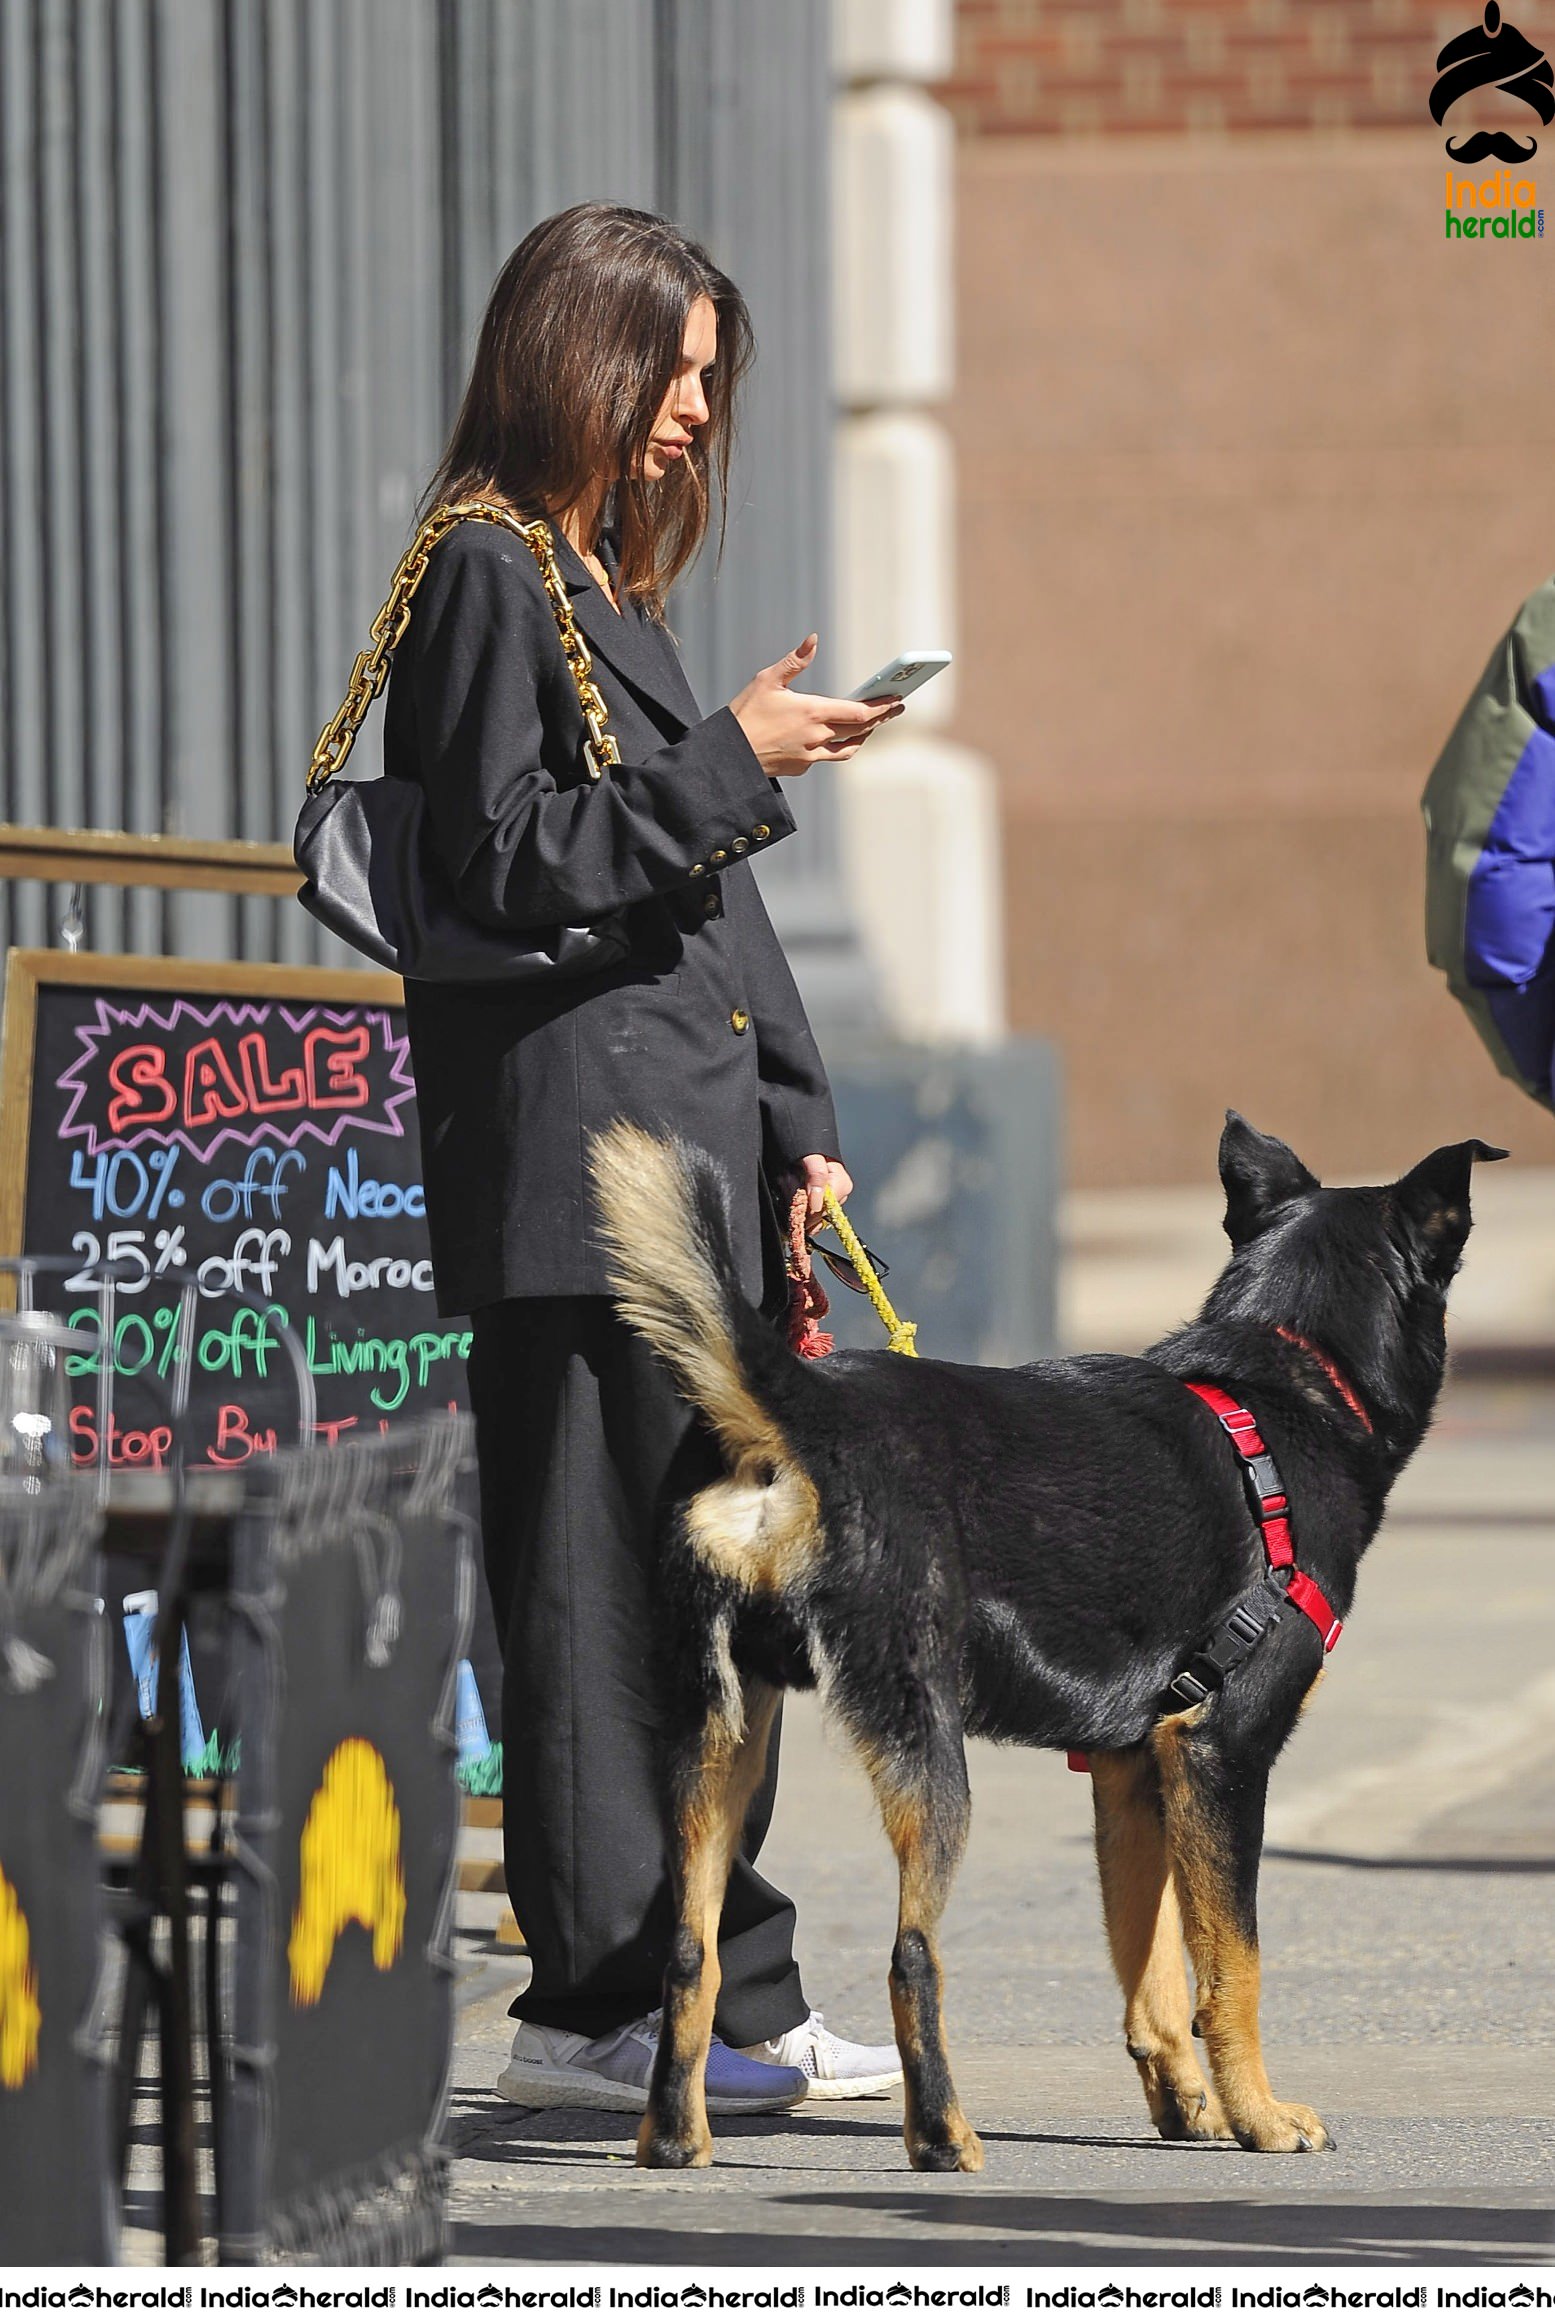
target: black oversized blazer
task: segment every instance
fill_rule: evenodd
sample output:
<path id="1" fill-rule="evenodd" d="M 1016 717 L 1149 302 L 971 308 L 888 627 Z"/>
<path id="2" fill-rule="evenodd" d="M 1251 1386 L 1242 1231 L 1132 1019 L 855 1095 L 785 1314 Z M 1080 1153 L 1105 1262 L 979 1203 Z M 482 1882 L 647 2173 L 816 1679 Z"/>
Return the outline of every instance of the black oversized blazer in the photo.
<path id="1" fill-rule="evenodd" d="M 741 1275 L 752 1298 L 771 1288 L 775 1221 L 766 1179 L 803 1153 L 839 1151 L 830 1092 L 800 998 L 747 861 L 794 830 L 792 815 L 728 708 L 702 719 L 668 633 L 635 607 L 618 615 L 581 560 L 558 538 L 558 553 L 579 628 L 587 636 L 623 762 L 592 781 L 584 770 L 582 714 L 536 565 L 526 547 L 502 527 L 469 520 L 435 550 L 393 665 L 385 731 L 385 773 L 422 786 L 433 833 L 464 908 L 482 925 L 520 929 L 589 922 L 624 910 L 631 949 L 622 965 L 582 980 L 499 985 L 406 984 L 407 1015 L 418 1094 L 429 1231 L 439 1311 L 455 1315 L 507 1297 L 606 1292 L 585 1168 L 589 1134 L 623 1117 L 692 1137 L 721 1161 L 730 1181 Z"/>

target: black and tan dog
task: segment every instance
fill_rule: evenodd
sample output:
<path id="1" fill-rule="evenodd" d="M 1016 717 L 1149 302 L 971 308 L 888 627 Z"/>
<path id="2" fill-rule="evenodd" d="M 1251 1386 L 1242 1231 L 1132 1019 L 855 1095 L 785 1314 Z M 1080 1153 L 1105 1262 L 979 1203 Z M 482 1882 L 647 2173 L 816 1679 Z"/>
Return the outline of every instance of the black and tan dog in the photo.
<path id="1" fill-rule="evenodd" d="M 1289 1148 L 1230 1115 L 1219 1153 L 1232 1255 L 1197 1319 L 1138 1360 L 1102 1354 L 999 1370 L 873 1353 L 801 1362 L 737 1291 L 721 1178 L 705 1157 L 622 1124 L 595 1145 L 594 1172 L 621 1312 L 659 1352 L 718 1437 L 728 1473 L 682 1505 L 665 1549 L 664 1603 L 679 1906 L 659 2051 L 637 2155 L 658 2168 L 705 2164 L 712 2154 L 701 2086 L 717 1991 L 716 1933 L 727 1870 L 784 1687 L 818 1688 L 866 1764 L 900 1868 L 900 1906 L 889 1988 L 906 2081 L 906 2147 L 918 2169 L 977 2170 L 981 2149 L 957 2102 L 946 2058 L 936 1931 L 969 1826 L 965 1733 L 1089 1755 L 1107 1935 L 1125 1998 L 1125 2036 L 1160 2134 L 1290 2152 L 1330 2143 L 1316 2112 L 1272 2095 L 1259 2047 L 1256 1895 L 1268 1775 L 1323 1664 L 1329 1618 L 1345 1614 L 1390 1487 L 1423 1436 L 1444 1374 L 1444 1301 L 1468 1232 L 1471 1164 L 1500 1156 L 1477 1140 L 1439 1149 L 1392 1187 L 1323 1189 Z M 1190 1381 L 1244 1412 L 1227 1428 Z M 1182 1938 L 1198 1981 L 1190 2006 Z M 1212 2089 L 1193 2045 L 1202 2033 Z"/>

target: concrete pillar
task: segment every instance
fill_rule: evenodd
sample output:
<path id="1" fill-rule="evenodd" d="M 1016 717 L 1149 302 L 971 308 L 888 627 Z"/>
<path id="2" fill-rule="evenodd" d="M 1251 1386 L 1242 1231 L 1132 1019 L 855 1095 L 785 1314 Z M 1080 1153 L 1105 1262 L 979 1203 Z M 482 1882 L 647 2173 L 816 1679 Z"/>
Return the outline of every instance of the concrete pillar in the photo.
<path id="1" fill-rule="evenodd" d="M 950 70 L 950 0 L 834 0 L 835 138 L 834 344 L 839 411 L 835 579 L 841 684 L 854 684 L 898 651 L 956 645 L 953 458 L 947 433 L 934 408 L 952 393 L 953 306 L 951 272 L 953 125 L 924 87 Z M 955 667 L 913 697 L 906 716 L 840 773 L 841 833 L 855 907 L 897 1034 L 918 1041 L 994 1044 L 1004 1033 L 998 822 L 993 770 L 984 758 L 945 737 L 956 699 Z"/>

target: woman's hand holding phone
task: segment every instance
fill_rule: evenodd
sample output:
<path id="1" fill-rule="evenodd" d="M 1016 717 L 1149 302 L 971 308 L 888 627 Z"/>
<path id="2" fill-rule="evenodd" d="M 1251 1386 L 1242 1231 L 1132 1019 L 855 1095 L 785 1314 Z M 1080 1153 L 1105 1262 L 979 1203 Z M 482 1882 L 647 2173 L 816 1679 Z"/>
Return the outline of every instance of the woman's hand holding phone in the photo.
<path id="1" fill-rule="evenodd" d="M 851 759 L 877 727 L 900 713 L 900 701 L 861 702 L 791 691 L 813 660 L 818 640 L 813 632 L 797 647 L 757 674 L 729 705 L 767 775 L 792 777 L 814 765 Z"/>

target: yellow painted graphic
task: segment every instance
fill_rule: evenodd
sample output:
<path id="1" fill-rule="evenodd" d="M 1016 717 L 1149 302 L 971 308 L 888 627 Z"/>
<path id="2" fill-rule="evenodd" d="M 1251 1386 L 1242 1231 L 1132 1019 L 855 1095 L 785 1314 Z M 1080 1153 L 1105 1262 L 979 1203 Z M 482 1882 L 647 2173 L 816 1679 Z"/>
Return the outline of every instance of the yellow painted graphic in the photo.
<path id="1" fill-rule="evenodd" d="M 301 1841 L 301 1886 L 288 1949 L 293 2003 L 302 2008 L 318 2003 L 338 1938 L 353 1920 L 371 1933 L 373 1965 L 382 1972 L 392 1967 L 402 1947 L 406 1902 L 402 1865 L 400 1816 L 385 1765 L 377 1749 L 359 1736 L 343 1741 L 331 1755 L 309 1809 Z"/>
<path id="2" fill-rule="evenodd" d="M 41 2013 L 37 1997 L 37 1977 L 31 1960 L 29 1927 L 16 1894 L 0 1866 L 0 2088 L 18 2090 L 37 2066 Z"/>

